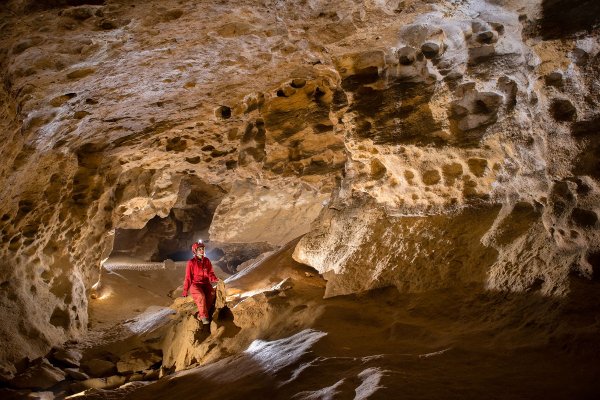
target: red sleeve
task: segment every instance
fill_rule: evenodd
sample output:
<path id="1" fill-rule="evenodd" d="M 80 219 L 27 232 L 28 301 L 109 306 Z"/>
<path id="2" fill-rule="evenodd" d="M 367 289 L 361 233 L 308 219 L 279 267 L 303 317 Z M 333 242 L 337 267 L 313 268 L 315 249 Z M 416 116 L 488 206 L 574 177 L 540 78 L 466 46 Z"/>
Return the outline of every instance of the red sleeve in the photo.
<path id="1" fill-rule="evenodd" d="M 191 276 L 192 260 L 189 260 L 186 266 L 186 272 L 183 286 L 183 290 L 182 294 L 183 296 L 187 296 L 189 287 L 190 287 L 191 283 Z"/>
<path id="2" fill-rule="evenodd" d="M 209 280 L 212 282 L 216 282 L 219 280 L 217 276 L 215 275 L 214 270 L 212 266 L 212 264 L 208 258 L 207 259 L 207 269 L 209 276 Z"/>

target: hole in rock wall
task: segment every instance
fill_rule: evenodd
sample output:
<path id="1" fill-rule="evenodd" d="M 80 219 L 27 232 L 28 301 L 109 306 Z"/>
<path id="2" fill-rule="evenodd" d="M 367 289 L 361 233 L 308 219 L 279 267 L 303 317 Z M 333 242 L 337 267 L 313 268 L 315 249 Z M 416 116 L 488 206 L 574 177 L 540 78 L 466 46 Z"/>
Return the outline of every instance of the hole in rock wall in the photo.
<path id="1" fill-rule="evenodd" d="M 600 2 L 593 0 L 543 0 L 541 5 L 542 7 L 542 18 L 538 23 L 540 32 L 544 39 L 554 39 L 566 37 L 581 31 L 589 31 L 600 24 Z"/>
<path id="2" fill-rule="evenodd" d="M 65 330 L 69 328 L 71 322 L 69 312 L 58 307 L 56 307 L 53 312 L 50 318 L 50 323 L 55 326 L 65 329 Z"/>
<path id="3" fill-rule="evenodd" d="M 182 182 L 179 194 L 179 198 L 166 217 L 156 216 L 149 220 L 142 229 L 132 229 L 116 228 L 113 248 L 110 258 L 112 262 L 117 263 L 162 262 L 166 260 L 179 261 L 188 261 L 192 256 L 191 245 L 199 239 L 207 241 L 206 254 L 214 265 L 229 274 L 235 273 L 238 269 L 247 266 L 248 262 L 276 248 L 277 247 L 264 242 L 248 243 L 238 243 L 210 242 L 208 233 L 216 209 L 225 193 L 220 187 L 207 184 L 196 177 L 187 178 Z"/>
<path id="4" fill-rule="evenodd" d="M 219 187 L 207 184 L 195 177 L 185 178 L 181 185 L 178 200 L 172 208 L 168 216 L 163 218 L 156 216 L 149 220 L 142 229 L 116 229 L 112 257 L 127 257 L 140 261 L 163 261 L 169 259 L 175 261 L 181 261 L 189 259 L 192 255 L 190 248 L 191 244 L 200 238 L 207 239 L 208 231 L 214 212 L 224 193 Z"/>
<path id="5" fill-rule="evenodd" d="M 592 269 L 592 278 L 596 281 L 600 281 L 600 252 L 592 252 L 587 255 L 587 262 L 591 265 Z"/>
<path id="6" fill-rule="evenodd" d="M 212 260 L 214 265 L 218 266 L 222 270 L 227 273 L 232 274 L 238 272 L 251 264 L 253 260 L 257 259 L 266 253 L 275 250 L 277 247 L 264 242 L 257 242 L 255 243 L 215 243 L 214 246 L 208 246 L 207 256 Z"/>

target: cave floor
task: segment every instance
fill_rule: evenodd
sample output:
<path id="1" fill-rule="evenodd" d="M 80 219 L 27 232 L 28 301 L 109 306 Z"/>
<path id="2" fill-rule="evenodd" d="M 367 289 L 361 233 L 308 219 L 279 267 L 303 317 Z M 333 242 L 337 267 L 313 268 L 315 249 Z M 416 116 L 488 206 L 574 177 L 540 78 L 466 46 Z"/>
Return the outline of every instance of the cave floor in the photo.
<path id="1" fill-rule="evenodd" d="M 134 399 L 165 398 L 240 399 L 269 397 L 275 399 L 388 399 L 392 398 L 425 399 L 439 398 L 558 399 L 593 399 L 600 395 L 600 322 L 596 310 L 600 309 L 600 301 L 595 295 L 596 283 L 573 280 L 573 295 L 566 299 L 549 299 L 530 292 L 521 294 L 487 291 L 475 285 L 418 293 L 400 293 L 394 288 L 384 288 L 358 294 L 323 299 L 325 282 L 311 269 L 292 260 L 290 249 L 285 249 L 255 268 L 228 280 L 228 292 L 237 299 L 229 303 L 236 323 L 243 327 L 237 336 L 228 339 L 229 350 L 235 340 L 240 347 L 251 337 L 282 345 L 254 354 L 248 351 L 232 353 L 216 362 L 192 366 L 143 387 L 89 393 L 84 398 L 129 398 Z M 123 304 L 123 292 L 130 301 L 121 313 L 112 314 L 113 328 L 107 329 L 110 313 L 100 307 L 91 312 L 92 317 L 106 320 L 90 331 L 88 343 L 98 343 L 96 350 L 117 349 L 127 335 L 122 329 L 123 320 L 151 305 L 165 307 L 172 303 L 180 280 L 181 270 L 121 271 L 109 281 L 115 304 Z M 270 286 L 286 277 L 291 279 L 292 287 L 270 296 L 262 294 L 246 297 L 255 303 L 243 299 L 243 294 Z M 264 319 L 257 326 L 246 328 L 244 324 L 257 315 Z M 256 313 L 266 305 L 273 312 L 264 314 Z M 299 342 L 286 343 L 290 336 Z"/>

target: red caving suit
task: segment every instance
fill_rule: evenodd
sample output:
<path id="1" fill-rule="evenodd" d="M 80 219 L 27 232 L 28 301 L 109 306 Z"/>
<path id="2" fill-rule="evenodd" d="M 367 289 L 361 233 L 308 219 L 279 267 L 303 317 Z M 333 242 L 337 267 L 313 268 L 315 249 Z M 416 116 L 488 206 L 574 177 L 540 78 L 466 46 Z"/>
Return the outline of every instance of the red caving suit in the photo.
<path id="1" fill-rule="evenodd" d="M 186 272 L 182 295 L 187 297 L 188 289 L 197 306 L 199 313 L 198 318 L 208 318 L 209 310 L 215 297 L 215 292 L 210 283 L 219 281 L 215 274 L 210 260 L 205 256 L 201 260 L 195 257 L 188 261 L 186 268 Z"/>

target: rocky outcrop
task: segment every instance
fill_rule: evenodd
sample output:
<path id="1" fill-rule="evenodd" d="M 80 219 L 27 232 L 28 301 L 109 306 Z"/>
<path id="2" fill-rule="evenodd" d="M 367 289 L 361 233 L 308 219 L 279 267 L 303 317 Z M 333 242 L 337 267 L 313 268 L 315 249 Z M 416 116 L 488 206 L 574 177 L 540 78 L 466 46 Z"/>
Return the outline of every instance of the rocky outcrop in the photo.
<path id="1" fill-rule="evenodd" d="M 52 354 L 53 360 L 63 365 L 70 367 L 80 367 L 80 361 L 82 357 L 81 353 L 75 350 L 71 349 L 56 349 Z"/>
<path id="2" fill-rule="evenodd" d="M 328 296 L 394 284 L 402 290 L 418 291 L 479 279 L 490 289 L 516 291 L 539 290 L 543 295 L 567 295 L 571 272 L 589 277 L 593 268 L 587 259 L 600 246 L 593 202 L 598 202 L 597 181 L 577 168 L 579 150 L 568 125 L 581 118 L 580 113 L 593 114 L 590 104 L 598 104 L 584 68 L 576 66 L 576 54 L 554 42 L 521 41 L 528 27 L 516 11 L 482 4 L 476 19 L 440 18 L 433 12 L 400 29 L 397 61 L 388 50 L 375 56 L 373 52 L 356 53 L 338 66 L 352 95 L 349 110 L 356 109 L 353 131 L 347 146 L 350 154 L 343 183 L 331 202 L 296 249 L 295 258 L 318 269 L 328 280 Z M 396 97 L 389 92 L 400 84 L 402 88 Z M 393 114 L 401 117 L 398 123 L 389 123 Z M 457 211 L 474 205 L 479 211 Z M 360 108 L 361 96 L 367 95 L 364 106 Z M 440 106 L 447 108 L 442 114 L 434 110 Z M 567 78 L 555 68 L 570 72 Z M 544 75 L 546 86 L 537 83 Z M 471 235 L 465 244 L 458 242 Z"/>
<path id="3" fill-rule="evenodd" d="M 16 361 L 45 354 L 54 345 L 82 335 L 88 327 L 88 291 L 99 278 L 101 261 L 115 250 L 147 260 L 177 259 L 200 236 L 208 236 L 222 252 L 227 272 L 257 255 L 255 249 L 272 250 L 303 234 L 294 255 L 328 277 L 328 296 L 390 285 L 412 293 L 469 282 L 502 291 L 536 291 L 545 296 L 567 296 L 572 274 L 595 280 L 599 272 L 598 177 L 598 30 L 594 13 L 573 20 L 562 30 L 555 29 L 562 0 L 537 3 L 413 1 L 359 2 L 207 3 L 168 1 L 138 3 L 38 1 L 8 1 L 1 11 L 0 58 L 0 129 L 5 135 L 1 151 L 0 276 L 2 318 L 0 370 L 4 378 L 17 374 Z M 586 7 L 578 0 L 569 13 Z"/>
<path id="4" fill-rule="evenodd" d="M 11 382 L 11 386 L 16 388 L 39 389 L 47 389 L 66 379 L 63 371 L 55 367 L 44 358 L 43 358 L 33 363 L 35 364 L 33 365 L 23 372 L 15 377 Z"/>

